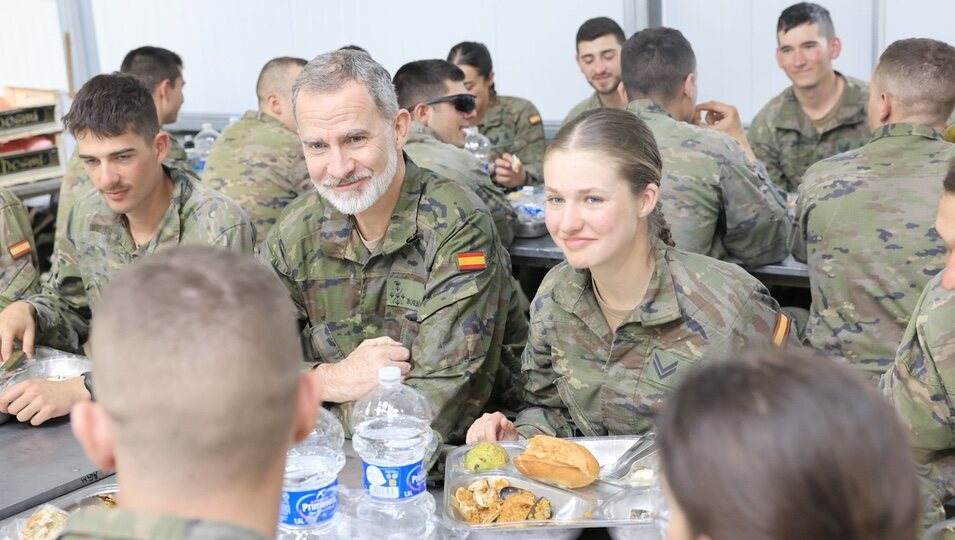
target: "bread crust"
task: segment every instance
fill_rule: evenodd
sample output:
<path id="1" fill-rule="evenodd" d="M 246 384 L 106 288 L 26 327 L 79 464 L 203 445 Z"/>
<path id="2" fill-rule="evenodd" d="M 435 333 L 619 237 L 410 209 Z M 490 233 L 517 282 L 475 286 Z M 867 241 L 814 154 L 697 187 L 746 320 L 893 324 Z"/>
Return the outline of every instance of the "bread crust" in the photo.
<path id="1" fill-rule="evenodd" d="M 549 484 L 572 489 L 587 486 L 599 476 L 599 464 L 589 450 L 574 442 L 543 435 L 539 435 L 530 439 L 527 450 L 513 459 L 516 469 L 526 476 Z"/>

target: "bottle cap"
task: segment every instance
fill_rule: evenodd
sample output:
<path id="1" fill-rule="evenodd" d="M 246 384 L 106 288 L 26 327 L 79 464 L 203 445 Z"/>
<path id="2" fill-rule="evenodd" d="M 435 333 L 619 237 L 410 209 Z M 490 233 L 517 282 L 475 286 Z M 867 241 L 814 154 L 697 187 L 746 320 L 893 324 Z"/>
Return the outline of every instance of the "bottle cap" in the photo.
<path id="1" fill-rule="evenodd" d="M 379 383 L 384 384 L 395 384 L 400 382 L 401 376 L 400 369 L 396 366 L 388 366 L 379 368 Z"/>

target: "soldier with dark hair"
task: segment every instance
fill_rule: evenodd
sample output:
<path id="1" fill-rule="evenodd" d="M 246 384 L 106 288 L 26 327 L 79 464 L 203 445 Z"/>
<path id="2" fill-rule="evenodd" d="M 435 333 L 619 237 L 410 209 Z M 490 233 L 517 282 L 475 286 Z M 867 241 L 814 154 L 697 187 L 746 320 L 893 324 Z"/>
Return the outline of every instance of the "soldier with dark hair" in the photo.
<path id="1" fill-rule="evenodd" d="M 621 80 L 621 50 L 626 38 L 622 28 L 614 21 L 607 17 L 595 17 L 587 20 L 580 26 L 576 35 L 576 53 L 575 58 L 579 68 L 590 86 L 594 88 L 593 94 L 573 107 L 562 122 L 566 124 L 580 114 L 588 110 L 603 107 L 622 109 L 626 107 L 627 101 L 618 94 L 617 89 Z"/>

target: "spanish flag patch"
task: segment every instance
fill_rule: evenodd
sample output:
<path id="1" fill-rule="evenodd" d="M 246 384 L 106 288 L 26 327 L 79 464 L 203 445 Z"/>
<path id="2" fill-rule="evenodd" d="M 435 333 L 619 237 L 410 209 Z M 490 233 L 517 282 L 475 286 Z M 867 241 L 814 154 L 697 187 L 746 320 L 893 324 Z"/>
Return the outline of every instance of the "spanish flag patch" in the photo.
<path id="1" fill-rule="evenodd" d="M 457 263 L 459 270 L 481 270 L 486 268 L 486 259 L 483 252 L 468 252 L 466 253 L 461 253 L 457 254 Z"/>
<path id="2" fill-rule="evenodd" d="M 529 117 L 529 122 L 533 125 L 539 124 L 541 121 L 541 116 L 538 114 L 534 114 Z"/>
<path id="3" fill-rule="evenodd" d="M 778 347 L 785 347 L 788 339 L 791 325 L 791 319 L 780 311 L 777 315 L 777 319 L 772 336 L 772 343 Z"/>
<path id="4" fill-rule="evenodd" d="M 15 260 L 23 256 L 28 254 L 32 251 L 32 247 L 28 240 L 23 240 L 21 241 L 9 246 L 8 249 L 10 253 Z"/>

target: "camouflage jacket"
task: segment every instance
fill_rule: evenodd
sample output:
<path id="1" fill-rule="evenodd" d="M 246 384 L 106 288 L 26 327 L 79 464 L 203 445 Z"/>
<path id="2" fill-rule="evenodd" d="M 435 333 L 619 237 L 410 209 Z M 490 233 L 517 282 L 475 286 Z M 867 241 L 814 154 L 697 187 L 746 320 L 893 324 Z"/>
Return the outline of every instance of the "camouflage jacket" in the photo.
<path id="1" fill-rule="evenodd" d="M 768 102 L 755 116 L 748 130 L 747 137 L 756 156 L 766 167 L 774 184 L 790 192 L 796 191 L 806 170 L 813 164 L 828 157 L 860 147 L 870 139 L 872 132 L 868 122 L 867 111 L 869 88 L 866 82 L 839 74 L 846 82 L 837 110 L 821 131 L 816 128 L 799 103 L 792 88 L 788 88 Z"/>
<path id="2" fill-rule="evenodd" d="M 536 107 L 528 100 L 516 97 L 498 95 L 493 97 L 478 127 L 480 132 L 491 141 L 495 157 L 507 153 L 517 155 L 527 170 L 527 185 L 539 185 L 543 182 L 542 165 L 546 143 L 542 119 Z"/>
<path id="3" fill-rule="evenodd" d="M 84 508 L 72 514 L 65 528 L 57 538 L 61 540 L 99 539 L 103 538 L 131 540 L 266 540 L 261 534 L 255 531 L 238 525 L 222 522 L 128 510 L 120 508 Z"/>
<path id="4" fill-rule="evenodd" d="M 786 320 L 764 286 L 736 265 L 655 244 L 655 269 L 642 302 L 612 334 L 594 296 L 589 269 L 573 269 L 565 261 L 548 272 L 532 304 L 530 332 L 522 361 L 527 378 L 527 408 L 520 413 L 515 423 L 521 435 L 547 434 L 562 437 L 638 434 L 650 429 L 662 402 L 698 363 L 731 356 L 745 347 L 769 345 L 780 321 L 789 342 L 796 344 L 795 332 L 787 327 Z"/>
<path id="5" fill-rule="evenodd" d="M 461 442 L 468 427 L 494 397 L 494 407 L 515 408 L 523 399 L 519 360 L 512 348 L 523 349 L 528 324 L 521 313 L 509 314 L 513 293 L 508 254 L 500 245 L 489 213 L 473 193 L 406 160 L 406 169 L 399 198 L 383 241 L 375 253 L 370 253 L 360 238 L 353 219 L 327 204 L 317 192 L 306 194 L 290 204 L 259 250 L 260 258 L 272 266 L 288 290 L 302 318 L 310 322 L 306 337 L 316 361 L 337 363 L 353 352 L 363 340 L 385 335 L 403 343 L 411 352 L 412 371 L 405 382 L 430 398 L 438 413 L 431 426 L 449 443 Z M 347 429 L 350 405 L 334 407 Z"/>
<path id="6" fill-rule="evenodd" d="M 874 376 L 881 375 L 890 366 L 919 294 L 928 282 L 942 267 L 946 250 L 933 225 L 948 162 L 955 156 L 955 145 L 945 142 L 931 127 L 908 124 L 889 124 L 877 130 L 871 142 L 858 149 L 831 157 L 810 167 L 799 189 L 791 247 L 794 257 L 808 264 L 812 301 L 806 334 L 809 342 L 814 348 L 859 364 Z"/>
<path id="7" fill-rule="evenodd" d="M 73 152 L 63 177 L 59 193 L 58 200 L 55 235 L 57 242 L 64 237 L 69 213 L 74 204 L 87 193 L 95 190 L 79 157 L 78 148 Z M 187 171 L 192 171 L 184 147 L 170 134 L 170 145 L 163 163 L 166 167 L 181 169 Z"/>
<path id="8" fill-rule="evenodd" d="M 434 131 L 426 126 L 413 121 L 407 143 L 404 149 L 408 155 L 418 166 L 432 171 L 467 188 L 478 196 L 488 209 L 496 226 L 499 239 L 505 248 L 510 246 L 519 223 L 514 209 L 502 188 L 493 183 L 480 162 L 470 152 L 440 141 Z"/>
<path id="9" fill-rule="evenodd" d="M 747 266 L 759 266 L 783 260 L 787 255 L 787 242 L 792 226 L 783 196 L 768 181 L 764 167 L 748 158 L 737 141 L 728 135 L 675 120 L 662 108 L 647 99 L 632 101 L 627 109 L 646 122 L 657 142 L 663 163 L 660 197 L 664 215 L 671 227 L 676 246 L 680 249 L 721 259 L 734 256 Z"/>
<path id="10" fill-rule="evenodd" d="M 300 140 L 297 134 L 287 128 L 278 120 L 264 113 L 256 111 L 247 111 L 241 119 L 228 126 L 214 143 L 206 160 L 202 176 L 203 182 L 226 195 L 239 204 L 251 219 L 256 229 L 258 242 L 262 241 L 285 207 L 298 196 L 314 188 L 308 173 Z"/>
<path id="11" fill-rule="evenodd" d="M 567 115 L 562 122 L 562 126 L 568 123 L 584 112 L 602 107 L 599 97 L 596 91 L 587 98 L 575 105 Z"/>
<path id="12" fill-rule="evenodd" d="M 0 187 L 0 251 L 0 303 L 0 310 L 13 302 L 39 292 L 38 256 L 36 252 L 31 223 L 25 208 L 16 196 L 6 189 Z"/>
<path id="13" fill-rule="evenodd" d="M 91 315 L 96 303 L 114 272 L 140 258 L 167 247 L 186 244 L 206 244 L 251 254 L 254 248 L 254 230 L 248 218 L 238 205 L 223 195 L 200 183 L 195 177 L 180 170 L 166 168 L 166 172 L 174 183 L 172 201 L 152 239 L 142 246 L 137 246 L 128 230 L 125 215 L 113 213 L 97 191 L 91 191 L 76 202 L 68 217 L 65 235 L 57 249 L 49 278 L 43 282 L 39 293 L 26 299 L 36 308 L 38 343 L 76 352 L 87 339 Z"/>
<path id="14" fill-rule="evenodd" d="M 940 505 L 945 498 L 944 482 L 941 474 L 931 462 L 955 449 L 955 293 L 943 289 L 940 273 L 930 281 L 918 300 L 904 333 L 892 368 L 883 375 L 881 383 L 884 392 L 889 396 L 909 434 L 909 439 L 933 508 L 936 522 L 945 516 Z"/>

